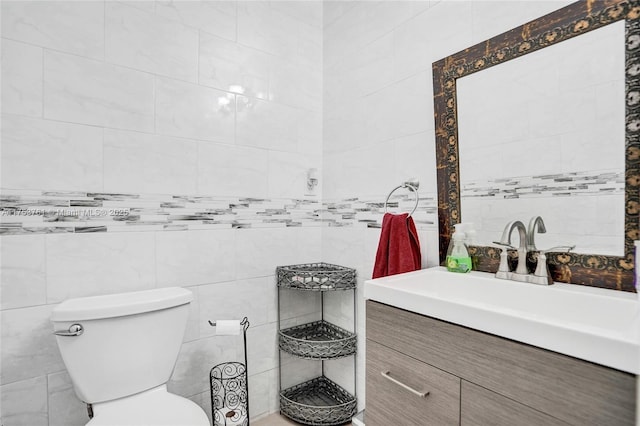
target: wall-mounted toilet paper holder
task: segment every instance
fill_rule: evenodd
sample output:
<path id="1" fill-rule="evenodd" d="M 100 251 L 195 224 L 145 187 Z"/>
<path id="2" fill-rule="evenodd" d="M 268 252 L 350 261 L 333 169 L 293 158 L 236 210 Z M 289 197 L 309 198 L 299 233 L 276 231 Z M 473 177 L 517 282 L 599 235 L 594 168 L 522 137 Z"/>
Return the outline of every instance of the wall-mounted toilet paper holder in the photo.
<path id="1" fill-rule="evenodd" d="M 246 333 L 246 330 L 249 328 L 250 324 L 247 317 L 244 317 L 240 323 L 238 324 L 243 327 L 243 332 Z M 214 321 L 208 320 L 208 324 L 209 322 L 210 326 L 215 327 L 217 326 L 217 321 Z"/>

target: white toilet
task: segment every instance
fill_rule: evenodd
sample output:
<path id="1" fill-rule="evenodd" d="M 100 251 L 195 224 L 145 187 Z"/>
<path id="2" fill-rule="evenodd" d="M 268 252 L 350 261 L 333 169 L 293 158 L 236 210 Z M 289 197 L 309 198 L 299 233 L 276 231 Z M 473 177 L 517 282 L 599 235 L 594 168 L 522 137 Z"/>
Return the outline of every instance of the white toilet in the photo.
<path id="1" fill-rule="evenodd" d="M 83 401 L 92 405 L 93 417 L 86 425 L 96 426 L 206 426 L 210 424 L 206 414 L 197 404 L 185 398 L 169 393 L 165 387 L 172 374 L 181 345 L 193 296 L 190 291 L 177 287 L 102 296 L 71 299 L 60 304 L 53 310 L 51 318 L 60 352 L 73 383 L 76 394 Z"/>

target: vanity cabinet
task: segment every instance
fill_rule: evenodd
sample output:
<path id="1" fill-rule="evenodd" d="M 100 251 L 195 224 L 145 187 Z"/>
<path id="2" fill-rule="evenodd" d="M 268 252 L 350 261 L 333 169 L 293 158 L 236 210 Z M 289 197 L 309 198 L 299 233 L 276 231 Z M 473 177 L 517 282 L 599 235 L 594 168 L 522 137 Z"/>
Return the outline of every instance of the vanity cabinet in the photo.
<path id="1" fill-rule="evenodd" d="M 635 376 L 630 374 L 567 356 L 407 311 L 373 301 L 367 301 L 366 325 L 367 345 L 365 422 L 367 426 L 448 424 L 473 425 L 573 425 L 578 426 L 635 425 Z M 425 398 L 414 393 L 430 392 Z"/>
<path id="2" fill-rule="evenodd" d="M 485 426 L 489 425 L 510 426 L 516 425 L 525 426 L 567 426 L 564 422 L 534 409 L 469 382 L 461 381 L 461 402 L 460 408 L 461 414 L 461 425 L 468 426 Z"/>

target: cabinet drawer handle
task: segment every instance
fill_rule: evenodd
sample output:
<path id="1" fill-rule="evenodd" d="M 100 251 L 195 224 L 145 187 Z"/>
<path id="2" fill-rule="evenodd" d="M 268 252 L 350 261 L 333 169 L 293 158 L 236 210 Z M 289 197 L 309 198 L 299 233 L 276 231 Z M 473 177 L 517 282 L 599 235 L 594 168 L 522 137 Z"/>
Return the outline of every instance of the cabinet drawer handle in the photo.
<path id="1" fill-rule="evenodd" d="M 420 392 L 390 376 L 390 371 L 382 371 L 381 374 L 383 377 L 398 385 L 416 395 L 420 397 L 425 398 L 428 394 L 429 396 L 429 392 Z"/>

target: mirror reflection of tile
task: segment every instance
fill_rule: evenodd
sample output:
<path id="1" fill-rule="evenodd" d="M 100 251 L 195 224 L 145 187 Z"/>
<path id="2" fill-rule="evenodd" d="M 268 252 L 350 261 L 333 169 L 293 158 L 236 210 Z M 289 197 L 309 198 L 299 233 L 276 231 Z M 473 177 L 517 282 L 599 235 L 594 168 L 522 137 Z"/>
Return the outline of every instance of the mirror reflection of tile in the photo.
<path id="1" fill-rule="evenodd" d="M 548 224 L 548 234 L 541 235 L 541 246 L 576 244 L 576 251 L 622 256 L 624 252 L 624 217 L 625 157 L 624 153 L 625 105 L 624 100 L 625 84 L 625 22 L 619 21 L 573 38 L 458 79 L 457 86 L 459 120 L 461 208 L 463 220 L 474 223 L 479 230 L 479 243 L 488 244 L 499 234 L 506 223 L 515 218 L 526 220 L 535 215 L 541 215 Z"/>

